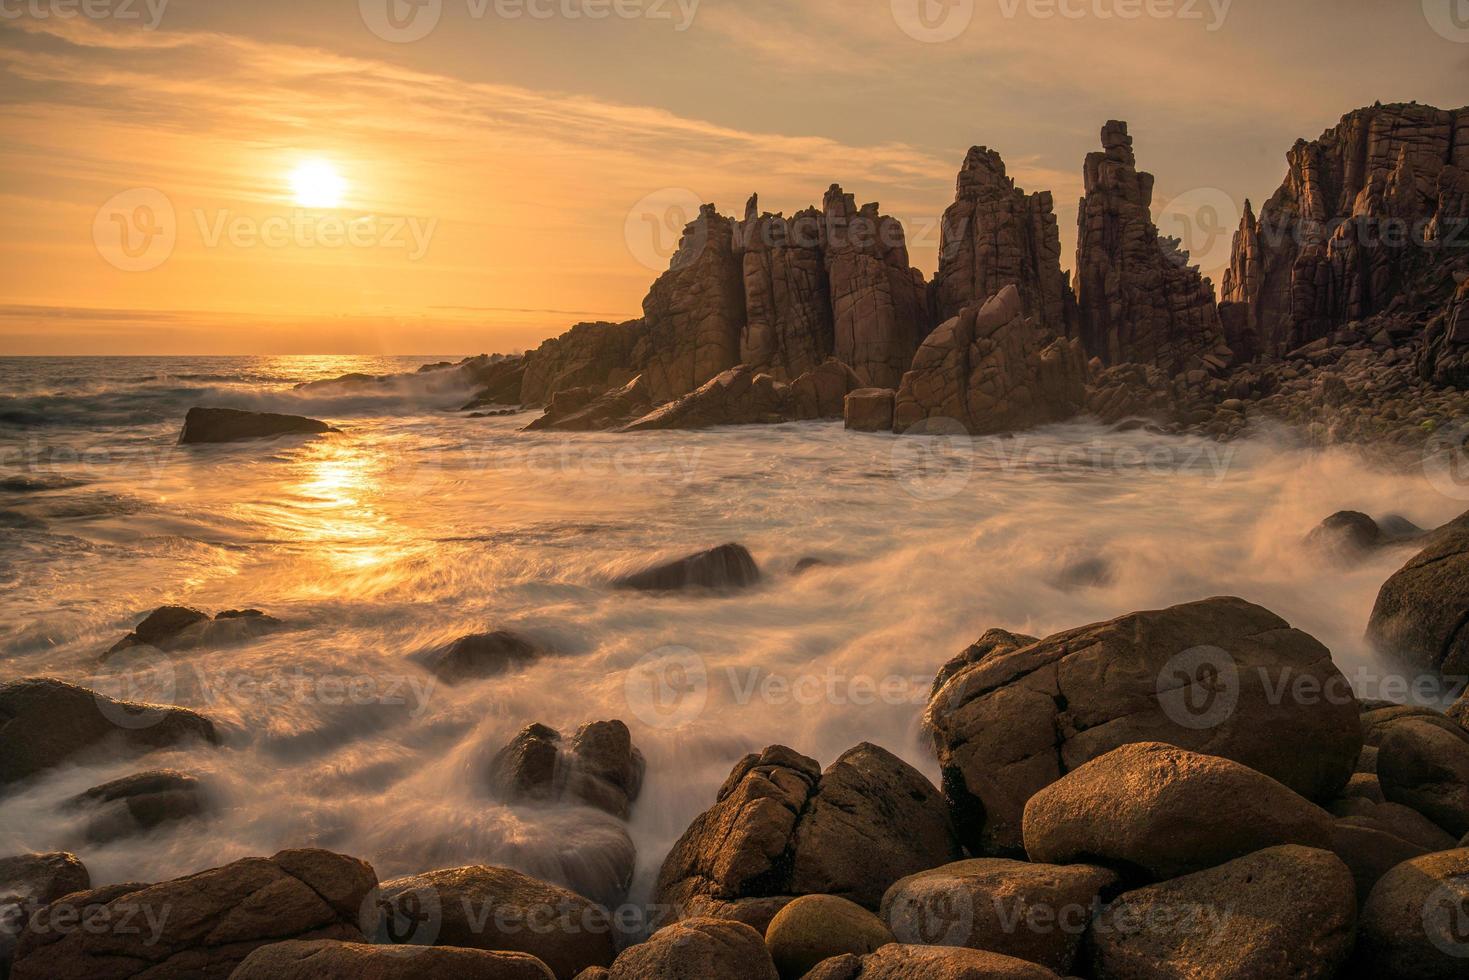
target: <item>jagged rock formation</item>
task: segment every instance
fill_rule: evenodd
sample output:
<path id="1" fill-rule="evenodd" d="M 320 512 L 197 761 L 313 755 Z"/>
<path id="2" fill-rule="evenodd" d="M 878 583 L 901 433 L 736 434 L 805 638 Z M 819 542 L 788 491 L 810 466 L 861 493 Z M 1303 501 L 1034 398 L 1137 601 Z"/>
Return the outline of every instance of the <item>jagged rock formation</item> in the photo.
<path id="1" fill-rule="evenodd" d="M 778 214 L 759 214 L 757 196 L 749 198 L 744 222 L 738 227 L 737 251 L 741 252 L 746 315 L 740 346 L 741 362 L 763 368 L 781 379 L 792 379 L 820 365 L 834 349 L 832 313 L 823 248 L 826 236 L 824 215 L 815 208 L 803 210 L 790 219 Z"/>
<path id="2" fill-rule="evenodd" d="M 631 380 L 638 372 L 631 369 L 633 353 L 642 332 L 642 320 L 621 323 L 589 322 L 577 324 L 561 336 L 547 340 L 525 356 L 526 365 L 520 396 L 521 403 L 531 406 L 545 406 L 556 392 L 579 387 L 593 387 L 600 389 L 619 386 Z"/>
<path id="3" fill-rule="evenodd" d="M 1178 250 L 1176 240 L 1161 239 L 1151 217 L 1154 177 L 1138 170 L 1126 123 L 1111 120 L 1102 130 L 1103 151 L 1089 154 L 1085 165 L 1085 196 L 1080 202 L 1075 287 L 1082 341 L 1089 355 L 1099 357 L 1108 365 L 1129 362 L 1157 365 L 1172 374 L 1203 368 L 1221 370 L 1232 359 L 1224 341 L 1211 283 L 1187 264 L 1188 254 Z"/>
<path id="4" fill-rule="evenodd" d="M 1469 277 L 1459 285 L 1454 301 L 1427 325 L 1419 361 L 1419 372 L 1422 379 L 1439 386 L 1469 387 Z"/>
<path id="5" fill-rule="evenodd" d="M 943 214 L 938 270 L 931 288 L 933 314 L 939 323 L 959 314 L 966 307 L 986 300 L 1008 285 L 1018 286 L 1025 313 L 1066 336 L 1074 330 L 1075 298 L 1060 264 L 1061 249 L 1052 193 L 1048 191 L 1025 194 L 1007 174 L 1001 154 L 984 146 L 971 147 L 958 175 L 955 201 Z"/>
<path id="6" fill-rule="evenodd" d="M 902 433 L 927 420 L 955 420 L 973 434 L 993 434 L 1066 420 L 1079 412 L 1085 403 L 1087 366 L 1079 341 L 1058 339 L 1024 314 L 1020 290 L 1010 283 L 981 307 L 971 305 L 936 329 L 922 345 L 897 394 L 893 429 Z"/>
<path id="7" fill-rule="evenodd" d="M 721 373 L 695 391 L 662 406 L 626 426 L 625 431 L 640 431 L 666 429 L 690 430 L 737 424 L 778 423 L 788 420 L 791 397 L 790 388 L 770 375 L 747 365 L 741 365 Z"/>
<path id="8" fill-rule="evenodd" d="M 1239 307 L 1226 313 L 1226 320 L 1237 317 L 1241 334 L 1253 340 L 1258 353 L 1277 356 L 1326 336 L 1347 325 L 1383 313 L 1440 310 L 1457 285 L 1453 273 L 1469 270 L 1469 241 L 1464 234 L 1469 205 L 1469 108 L 1447 111 L 1416 104 L 1378 105 L 1351 112 L 1314 142 L 1298 141 L 1287 155 L 1289 169 L 1284 183 L 1257 216 L 1248 205 L 1234 243 L 1231 267 L 1224 280 L 1222 301 Z M 1392 339 L 1404 340 L 1409 330 Z"/>

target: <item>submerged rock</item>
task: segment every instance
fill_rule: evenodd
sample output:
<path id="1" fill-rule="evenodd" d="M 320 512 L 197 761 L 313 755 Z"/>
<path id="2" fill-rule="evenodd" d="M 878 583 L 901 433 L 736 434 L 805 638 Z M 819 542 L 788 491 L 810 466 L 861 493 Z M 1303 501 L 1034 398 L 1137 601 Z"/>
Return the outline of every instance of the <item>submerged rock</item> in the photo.
<path id="1" fill-rule="evenodd" d="M 545 650 L 524 637 L 509 631 L 498 630 L 488 633 L 466 635 L 446 645 L 430 651 L 423 658 L 426 666 L 443 681 L 450 684 L 496 676 L 526 665 L 545 655 Z"/>
<path id="2" fill-rule="evenodd" d="M 1308 546 L 1324 551 L 1338 560 L 1348 561 L 1382 547 L 1412 542 L 1428 533 L 1405 519 L 1394 515 L 1384 518 L 1380 523 L 1365 513 L 1343 510 L 1330 516 L 1308 534 L 1306 541 Z"/>
<path id="3" fill-rule="evenodd" d="M 38 910 L 73 892 L 85 891 L 91 887 L 90 876 L 87 869 L 75 855 L 66 851 L 42 854 L 26 854 L 0 858 L 0 976 L 7 976 L 15 950 L 16 939 L 33 914 Z"/>
<path id="4" fill-rule="evenodd" d="M 71 808 L 87 810 L 92 814 L 85 829 L 89 842 L 103 843 L 144 832 L 169 822 L 206 814 L 209 809 L 208 796 L 203 782 L 196 776 L 175 770 L 160 769 L 137 773 L 94 787 L 75 797 L 68 804 Z"/>
<path id="5" fill-rule="evenodd" d="M 230 409 L 194 407 L 188 411 L 178 443 L 185 444 L 221 443 L 289 435 L 312 435 L 338 431 L 328 424 L 319 420 L 289 415 L 243 411 Z"/>
<path id="6" fill-rule="evenodd" d="M 693 588 L 716 589 L 720 590 L 746 588 L 759 583 L 760 577 L 759 569 L 749 551 L 741 545 L 730 543 L 616 579 L 612 585 L 617 588 L 645 591 L 672 591 Z"/>
<path id="7" fill-rule="evenodd" d="M 270 632 L 282 626 L 281 621 L 256 609 L 222 611 L 211 620 L 208 615 L 193 608 L 181 606 L 163 606 L 151 613 L 128 635 L 116 643 L 103 656 L 103 660 L 120 651 L 143 645 L 167 652 L 240 643 Z"/>
<path id="8" fill-rule="evenodd" d="M 582 725 L 567 748 L 559 732 L 539 723 L 527 727 L 496 755 L 490 766 L 489 783 L 493 795 L 507 802 L 549 802 L 571 798 L 625 819 L 640 791 L 645 765 L 643 754 L 633 745 L 625 723 L 614 720 Z"/>

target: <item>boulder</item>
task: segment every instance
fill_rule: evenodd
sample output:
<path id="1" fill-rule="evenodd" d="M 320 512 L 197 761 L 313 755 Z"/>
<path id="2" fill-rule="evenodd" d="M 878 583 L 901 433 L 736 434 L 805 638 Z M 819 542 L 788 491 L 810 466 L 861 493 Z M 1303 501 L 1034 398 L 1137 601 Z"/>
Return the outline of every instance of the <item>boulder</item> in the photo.
<path id="1" fill-rule="evenodd" d="M 561 733 L 539 723 L 527 727 L 496 755 L 490 766 L 489 781 L 492 794 L 506 802 L 576 800 L 625 819 L 641 788 L 645 764 L 643 755 L 632 743 L 629 731 L 623 722 L 614 720 L 584 724 L 576 733 L 570 747 L 564 749 Z"/>
<path id="2" fill-rule="evenodd" d="M 1032 861 L 1062 864 L 1085 861 L 1116 869 L 1133 878 L 1162 880 L 1207 869 L 1256 850 L 1286 843 L 1330 849 L 1332 816 L 1271 778 L 1230 760 L 1151 742 L 1125 745 L 1082 766 L 1032 796 L 1024 810 L 1024 843 Z"/>
<path id="3" fill-rule="evenodd" d="M 298 416 L 227 409 L 194 407 L 188 410 L 178 442 L 182 444 L 220 443 L 292 435 L 312 435 L 338 431 L 326 422 Z"/>
<path id="4" fill-rule="evenodd" d="M 221 611 L 212 620 L 206 613 L 184 606 L 163 606 L 151 613 L 129 634 L 113 645 L 103 656 L 104 661 L 118 652 L 140 646 L 148 646 L 167 652 L 222 646 L 244 642 L 282 627 L 281 621 L 256 609 Z"/>
<path id="5" fill-rule="evenodd" d="M 526 638 L 510 631 L 498 630 L 493 632 L 466 635 L 450 643 L 427 652 L 423 658 L 425 664 L 440 680 L 450 684 L 496 676 L 524 666 L 538 659 L 546 653 L 544 649 Z"/>
<path id="6" fill-rule="evenodd" d="M 871 912 L 845 899 L 826 895 L 809 895 L 796 898 L 773 917 L 765 933 L 766 946 L 782 980 L 798 980 L 819 963 L 831 957 L 845 954 L 864 955 L 894 941 L 887 927 Z"/>
<path id="7" fill-rule="evenodd" d="M 886 750 L 865 742 L 843 754 L 822 774 L 816 762 L 780 745 L 741 759 L 719 792 L 715 805 L 695 819 L 667 856 L 658 877 L 655 901 L 662 906 L 684 908 L 701 899 L 724 903 L 815 894 L 837 895 L 873 911 L 879 908 L 884 891 L 899 878 L 952 861 L 960 854 L 942 798 L 921 774 Z M 773 915 L 776 909 L 768 902 L 763 908 Z"/>
<path id="8" fill-rule="evenodd" d="M 451 977 L 457 980 L 554 980 L 554 974 L 539 960 L 527 954 L 446 947 L 396 947 L 326 940 L 279 942 L 256 949 L 229 975 L 231 980 L 419 980 L 426 977 Z"/>
<path id="9" fill-rule="evenodd" d="M 1365 901 L 1378 880 L 1391 869 L 1404 861 L 1429 853 L 1427 849 L 1404 839 L 1391 832 L 1389 828 L 1365 817 L 1346 817 L 1335 821 L 1332 828 L 1332 851 L 1347 865 L 1355 881 L 1359 902 Z"/>
<path id="10" fill-rule="evenodd" d="M 962 839 L 977 854 L 1017 856 L 1021 846 L 1021 815 L 1029 797 L 1070 771 L 1124 744 L 1156 740 L 1243 763 L 1311 799 L 1332 800 L 1353 772 L 1363 743 L 1355 697 L 1324 646 L 1263 608 L 1236 598 L 1214 598 L 1071 630 L 1016 649 L 1004 647 L 953 673 L 931 698 L 924 720 L 933 740 Z"/>
<path id="11" fill-rule="evenodd" d="M 1082 411 L 1086 400 L 1086 360 L 1079 342 L 1056 339 L 1056 327 L 1026 318 L 1019 289 L 1009 284 L 980 305 L 969 306 L 936 328 L 922 343 L 896 394 L 893 429 L 898 432 L 921 431 L 924 423 L 957 423 L 974 435 L 1004 433 L 1067 420 Z"/>
<path id="12" fill-rule="evenodd" d="M 763 980 L 779 980 L 779 975 L 759 933 L 745 924 L 726 920 L 699 917 L 686 919 L 658 930 L 647 941 L 624 950 L 609 969 L 609 980 Z"/>
<path id="13" fill-rule="evenodd" d="M 847 394 L 844 400 L 844 411 L 845 429 L 864 432 L 889 432 L 893 430 L 894 407 L 896 393 L 895 389 L 867 387 L 854 390 Z"/>
<path id="14" fill-rule="evenodd" d="M 0 686 L 0 790 L 88 753 L 111 751 L 131 756 L 196 740 L 211 744 L 220 742 L 214 724 L 207 718 L 188 709 L 115 700 L 103 694 L 50 678 L 27 678 Z"/>
<path id="15" fill-rule="evenodd" d="M 36 853 L 0 858 L 0 976 L 7 976 L 14 955 L 17 936 L 34 913 L 66 895 L 90 889 L 90 876 L 86 868 L 75 855 L 65 852 Z"/>
<path id="16" fill-rule="evenodd" d="M 970 949 L 898 944 L 894 943 L 862 957 L 849 954 L 827 960 L 807 974 L 805 980 L 1057 980 L 1057 974 L 1039 965 L 993 952 Z"/>
<path id="17" fill-rule="evenodd" d="M 586 967 L 611 965 L 616 952 L 612 925 L 607 910 L 570 891 L 505 868 L 474 866 L 440 870 L 384 882 L 380 890 L 384 937 L 388 942 L 461 947 L 496 952 L 519 952 L 541 959 L 560 980 L 569 980 Z"/>
<path id="18" fill-rule="evenodd" d="M 1150 980 L 1167 978 L 1290 977 L 1305 980 L 1333 980 L 1352 955 L 1356 909 L 1353 878 L 1344 864 L 1330 852 L 1299 846 L 1282 846 L 1261 850 L 1214 868 L 1125 893 L 1099 914 L 1088 933 L 1094 976 Z"/>
<path id="19" fill-rule="evenodd" d="M 1431 820 L 1410 807 L 1396 803 L 1376 803 L 1360 798 L 1334 801 L 1328 810 L 1339 818 L 1358 818 L 1373 827 L 1379 829 L 1429 852 L 1454 848 L 1455 839 Z"/>
<path id="20" fill-rule="evenodd" d="M 673 591 L 693 588 L 728 590 L 751 587 L 760 581 L 759 569 L 749 551 L 741 545 L 731 543 L 618 578 L 612 584 L 618 588 L 645 591 Z"/>
<path id="21" fill-rule="evenodd" d="M 1469 605 L 1469 512 L 1431 534 L 1425 547 L 1382 585 L 1369 621 L 1367 638 L 1382 654 L 1411 669 L 1441 676 L 1457 687 L 1469 676 Z"/>
<path id="22" fill-rule="evenodd" d="M 1384 737 L 1379 751 L 1378 774 L 1384 796 L 1390 801 L 1407 806 L 1423 814 L 1455 838 L 1469 832 L 1469 740 L 1457 737 L 1440 727 L 1417 721 L 1406 721 L 1392 727 Z"/>
<path id="23" fill-rule="evenodd" d="M 1462 980 L 1469 957 L 1469 942 L 1465 935 L 1465 915 L 1469 905 L 1469 849 L 1456 849 L 1418 856 L 1393 868 L 1379 880 L 1361 909 L 1356 957 L 1365 975 L 1407 980 Z"/>
<path id="24" fill-rule="evenodd" d="M 137 773 L 96 786 L 74 797 L 68 804 L 72 808 L 90 813 L 85 832 L 88 842 L 103 843 L 149 831 L 167 823 L 205 814 L 210 807 L 204 783 L 196 776 L 175 770 L 161 769 Z"/>
<path id="25" fill-rule="evenodd" d="M 846 395 L 862 387 L 862 383 L 849 366 L 835 359 L 828 359 L 822 363 L 800 375 L 790 384 L 790 415 L 793 420 L 816 420 L 839 419 L 844 417 Z"/>
<path id="26" fill-rule="evenodd" d="M 255 948 L 288 939 L 337 939 L 362 943 L 358 917 L 377 883 L 373 869 L 363 861 L 321 850 L 285 850 L 269 858 L 246 858 L 224 866 L 155 885 L 128 885 L 76 893 L 38 913 L 20 937 L 11 980 L 214 980 L 223 980 Z M 75 911 L 86 910 L 79 922 Z"/>
<path id="27" fill-rule="evenodd" d="M 1421 537 L 1427 532 L 1400 517 L 1390 516 L 1380 523 L 1367 514 L 1353 511 L 1341 511 L 1328 517 L 1308 534 L 1306 540 L 1307 545 L 1321 551 L 1338 560 L 1348 561 L 1385 546 L 1408 543 Z"/>
<path id="28" fill-rule="evenodd" d="M 525 431 L 602 431 L 619 428 L 647 413 L 654 405 L 650 392 L 639 375 L 620 387 L 613 388 L 599 394 L 592 388 L 563 389 L 552 395 L 545 414 L 528 425 Z"/>
<path id="29" fill-rule="evenodd" d="M 559 393 L 571 389 L 586 388 L 588 396 L 583 405 L 597 394 L 626 385 L 637 376 L 634 352 L 646 333 L 646 323 L 640 319 L 621 323 L 591 322 L 577 324 L 561 336 L 547 340 L 524 356 L 525 365 L 519 401 L 526 406 L 545 406 Z"/>
<path id="30" fill-rule="evenodd" d="M 788 386 L 756 368 L 741 364 L 720 373 L 697 389 L 648 413 L 625 426 L 623 431 L 678 430 L 694 430 L 727 425 L 765 424 L 787 421 L 790 409 L 790 391 Z"/>
<path id="31" fill-rule="evenodd" d="M 1360 717 L 1364 744 L 1379 749 L 1387 734 L 1400 724 L 1410 722 L 1436 727 L 1457 738 L 1469 742 L 1469 732 L 1444 713 L 1434 708 L 1418 706 L 1398 705 L 1385 705 L 1362 711 Z"/>
<path id="32" fill-rule="evenodd" d="M 1083 864 L 1061 866 L 992 858 L 961 861 L 901 879 L 889 888 L 882 901 L 881 916 L 900 942 L 917 945 L 961 946 L 998 953 L 1043 965 L 1063 975 L 1072 974 L 1083 933 L 1095 910 L 1119 880 L 1113 871 Z"/>

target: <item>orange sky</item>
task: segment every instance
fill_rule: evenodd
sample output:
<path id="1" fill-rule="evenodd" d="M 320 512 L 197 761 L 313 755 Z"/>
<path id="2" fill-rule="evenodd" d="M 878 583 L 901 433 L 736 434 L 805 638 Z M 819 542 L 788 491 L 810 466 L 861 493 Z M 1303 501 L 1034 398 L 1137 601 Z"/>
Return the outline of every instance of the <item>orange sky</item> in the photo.
<path id="1" fill-rule="evenodd" d="M 0 0 L 0 353 L 472 353 L 524 349 L 582 319 L 628 319 L 671 250 L 683 215 L 700 199 L 737 214 L 753 190 L 765 209 L 791 211 L 816 202 L 831 181 L 905 220 L 917 266 L 932 274 L 941 216 L 966 147 L 977 142 L 999 148 L 1022 187 L 1055 190 L 1066 250 L 1071 250 L 1082 160 L 1108 117 L 1130 120 L 1141 165 L 1157 174 L 1160 221 L 1217 278 L 1244 198 L 1264 199 L 1278 185 L 1291 142 L 1318 134 L 1348 109 L 1377 100 L 1462 105 L 1469 90 L 1469 27 L 1448 17 L 1452 0 L 484 0 L 210 0 L 86 0 L 105 17 L 63 16 L 83 0 Z M 347 183 L 339 208 L 299 208 L 289 175 L 311 160 L 327 161 Z"/>

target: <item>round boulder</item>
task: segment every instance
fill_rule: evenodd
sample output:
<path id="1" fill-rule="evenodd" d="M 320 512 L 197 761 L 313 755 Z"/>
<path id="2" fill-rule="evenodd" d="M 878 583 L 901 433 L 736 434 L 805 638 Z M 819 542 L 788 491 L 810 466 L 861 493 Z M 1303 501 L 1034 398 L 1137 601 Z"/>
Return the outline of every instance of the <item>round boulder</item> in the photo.
<path id="1" fill-rule="evenodd" d="M 1412 720 L 1393 725 L 1383 738 L 1378 757 L 1378 775 L 1383 794 L 1390 801 L 1407 806 L 1423 814 L 1455 838 L 1469 832 L 1469 741 L 1433 724 Z"/>
<path id="2" fill-rule="evenodd" d="M 1393 868 L 1378 881 L 1361 911 L 1357 955 L 1368 975 L 1419 980 L 1460 980 L 1469 973 L 1469 937 L 1466 933 L 1466 923 L 1469 919 L 1469 849 L 1457 849 L 1418 856 Z"/>
<path id="3" fill-rule="evenodd" d="M 827 960 L 807 974 L 805 980 L 1057 980 L 1058 975 L 1043 966 L 997 953 L 972 949 L 934 946 L 890 944 L 871 954 L 860 957 L 849 954 Z"/>
<path id="4" fill-rule="evenodd" d="M 1461 679 L 1469 674 L 1469 585 L 1469 512 L 1430 534 L 1425 548 L 1413 557 L 1381 587 L 1368 625 L 1367 638 L 1381 653 L 1414 670 Z"/>
<path id="5" fill-rule="evenodd" d="M 763 940 L 758 932 L 743 923 L 709 918 L 690 918 L 663 928 L 645 942 L 631 947 L 620 954 L 609 970 L 609 980 L 779 980 L 779 975 Z"/>
<path id="6" fill-rule="evenodd" d="M 230 976 L 230 980 L 418 980 L 425 977 L 452 977 L 456 980 L 554 980 L 554 975 L 540 960 L 526 954 L 448 947 L 386 946 L 326 940 L 285 942 L 260 947 L 245 958 Z"/>
<path id="7" fill-rule="evenodd" d="M 774 916 L 766 931 L 765 942 L 782 980 L 797 980 L 823 960 L 846 953 L 861 955 L 872 952 L 895 940 L 880 918 L 869 911 L 845 899 L 827 895 L 809 895 L 793 900 Z"/>

